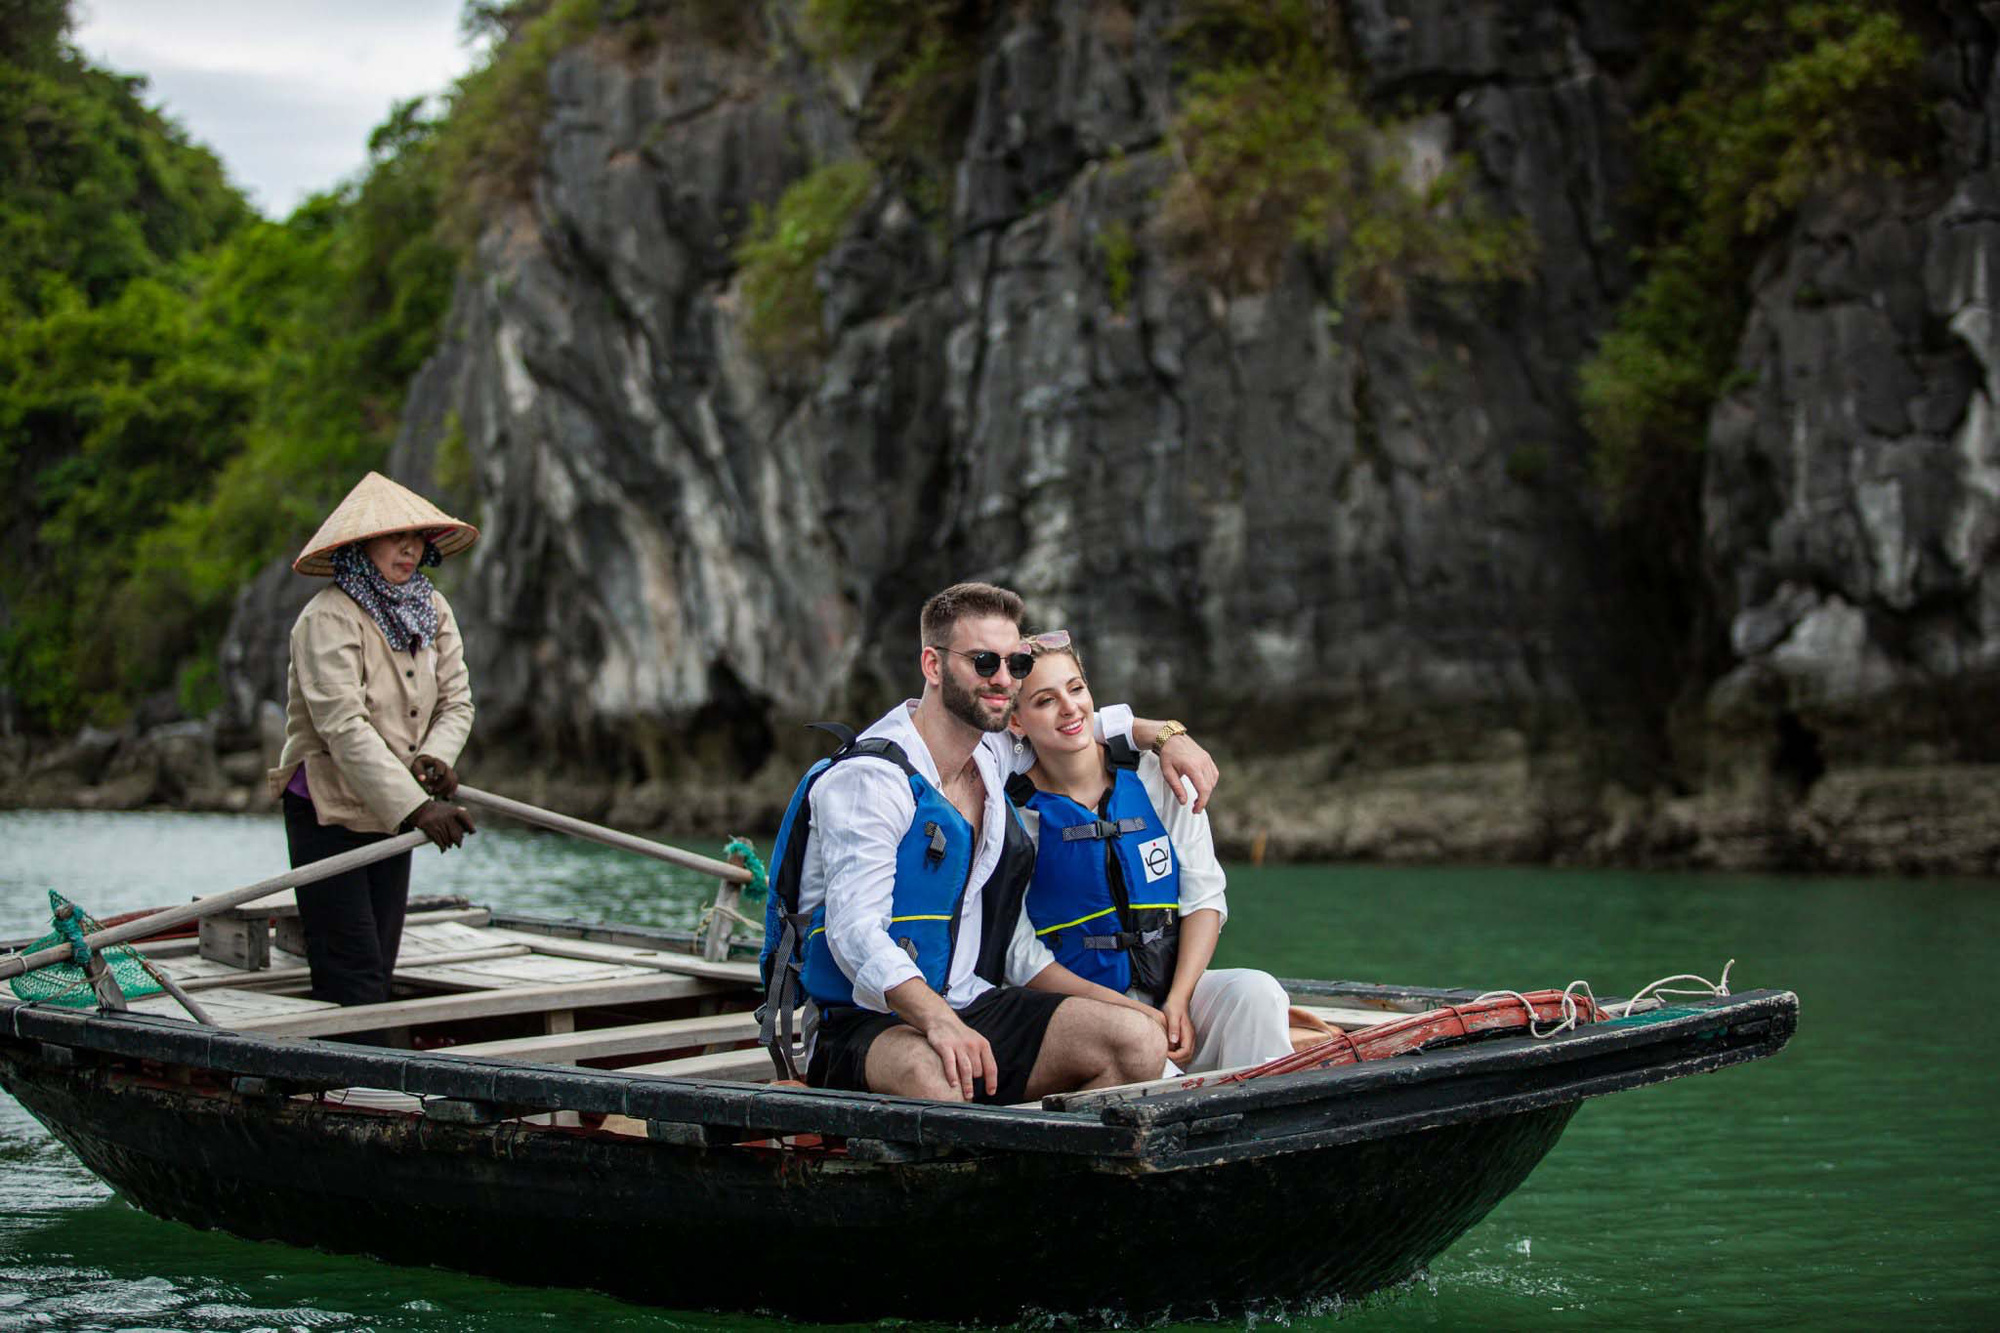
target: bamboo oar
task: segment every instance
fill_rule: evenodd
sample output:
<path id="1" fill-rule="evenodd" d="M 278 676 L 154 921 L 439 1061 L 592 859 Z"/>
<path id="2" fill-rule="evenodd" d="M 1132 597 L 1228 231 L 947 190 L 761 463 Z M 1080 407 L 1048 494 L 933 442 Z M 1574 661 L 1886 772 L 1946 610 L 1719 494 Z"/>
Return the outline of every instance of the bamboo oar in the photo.
<path id="1" fill-rule="evenodd" d="M 704 873 L 735 883 L 749 883 L 753 876 L 741 867 L 466 786 L 460 784 L 451 799 L 479 806 L 505 816 Z"/>
<path id="2" fill-rule="evenodd" d="M 429 842 L 427 835 L 417 829 L 370 845 L 307 864 L 258 883 L 200 898 L 183 905 L 166 909 L 86 936 L 85 943 L 94 950 L 138 939 L 226 909 L 262 898 L 285 889 L 299 887 L 386 859 Z M 37 951 L 0 956 L 0 981 L 55 963 L 71 961 L 74 953 L 71 943 L 63 942 Z"/>

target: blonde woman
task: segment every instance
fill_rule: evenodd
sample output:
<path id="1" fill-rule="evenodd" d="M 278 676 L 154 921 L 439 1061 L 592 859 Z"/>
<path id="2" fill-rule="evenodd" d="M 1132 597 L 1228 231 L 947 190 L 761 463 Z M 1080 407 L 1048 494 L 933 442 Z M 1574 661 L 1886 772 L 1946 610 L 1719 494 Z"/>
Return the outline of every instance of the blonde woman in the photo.
<path id="1" fill-rule="evenodd" d="M 441 851 L 458 846 L 474 827 L 464 808 L 448 803 L 458 784 L 453 767 L 471 729 L 473 706 L 461 641 L 450 606 L 421 570 L 470 547 L 478 531 L 388 478 L 371 471 L 336 508 L 292 565 L 297 573 L 334 580 L 306 604 L 291 631 L 285 739 L 278 765 L 266 776 L 270 792 L 283 803 L 291 862 L 296 867 L 379 841 L 400 830 L 421 829 Z M 296 890 L 315 998 L 347 1006 L 389 1000 L 407 900 L 411 856 L 405 854 Z"/>
<path id="2" fill-rule="evenodd" d="M 1055 631 L 1030 638 L 1035 661 L 1017 696 L 1009 728 L 1034 746 L 1035 764 L 1008 787 L 1037 846 L 1036 865 L 1010 955 L 1010 971 L 1035 977 L 1029 985 L 1143 1009 L 1165 1028 L 1169 1060 L 1190 1073 L 1258 1064 L 1294 1050 L 1288 996 L 1271 975 L 1251 969 L 1208 969 L 1227 911 L 1224 874 L 1215 857 L 1206 814 L 1175 798 L 1155 754 L 1095 739 L 1094 704 L 1078 654 L 1067 632 Z"/>

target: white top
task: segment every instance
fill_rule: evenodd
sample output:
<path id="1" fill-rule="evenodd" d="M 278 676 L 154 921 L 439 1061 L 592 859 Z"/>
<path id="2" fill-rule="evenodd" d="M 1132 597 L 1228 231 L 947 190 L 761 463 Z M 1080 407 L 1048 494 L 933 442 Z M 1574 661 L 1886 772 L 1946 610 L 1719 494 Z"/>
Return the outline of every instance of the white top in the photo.
<path id="1" fill-rule="evenodd" d="M 800 882 L 800 910 L 808 914 L 825 901 L 825 936 L 835 962 L 852 983 L 857 1006 L 888 1013 L 885 992 L 922 974 L 915 963 L 889 933 L 898 848 L 915 817 L 915 800 L 903 770 L 885 761 L 851 760 L 832 766 L 811 789 L 812 829 Z M 1033 767 L 1033 748 L 1024 745 L 1018 753 L 1010 733 L 984 734 L 972 757 L 985 789 L 984 817 L 960 914 L 957 942 L 942 998 L 959 1010 L 993 987 L 973 972 L 981 946 L 983 887 L 998 863 L 1010 814 L 1003 784 L 1011 773 Z M 914 724 L 915 699 L 896 706 L 860 735 L 897 742 L 917 772 L 936 787 L 942 785 L 935 761 Z M 1098 735 L 1130 736 L 1133 715 L 1128 707 L 1117 704 L 1097 711 Z M 1010 947 L 1007 981 L 1020 985 L 1035 974 L 1017 975 Z"/>
<path id="2" fill-rule="evenodd" d="M 1157 755 L 1142 751 L 1136 773 L 1167 833 L 1179 866 L 1179 915 L 1184 918 L 1199 910 L 1213 910 L 1227 923 L 1226 876 L 1216 858 L 1207 812 L 1197 813 L 1170 794 Z M 1026 911 L 1020 914 L 1008 952 L 1007 971 L 1009 981 L 1019 985 L 1057 961 L 1051 950 L 1036 936 Z M 1019 812 L 1031 837 L 1039 845 L 1039 813 L 1025 807 Z"/>

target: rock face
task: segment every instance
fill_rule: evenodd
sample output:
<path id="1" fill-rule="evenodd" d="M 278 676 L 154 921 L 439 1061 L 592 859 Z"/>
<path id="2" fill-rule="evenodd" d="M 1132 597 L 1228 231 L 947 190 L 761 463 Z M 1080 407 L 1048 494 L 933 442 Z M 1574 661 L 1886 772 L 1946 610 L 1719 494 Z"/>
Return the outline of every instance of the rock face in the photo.
<path id="1" fill-rule="evenodd" d="M 1025 592 L 1038 619 L 1085 635 L 1104 688 L 1226 712 L 1233 734 L 1360 738 L 1364 748 L 1427 758 L 1445 738 L 1560 701 L 1541 727 L 1570 730 L 1573 700 L 1604 695 L 1631 635 L 1596 614 L 1612 595 L 1589 521 L 1566 499 L 1581 487 L 1511 481 L 1509 459 L 1531 447 L 1552 475 L 1572 476 L 1585 445 L 1566 401 L 1574 364 L 1626 283 L 1615 207 L 1625 167 L 1604 148 L 1620 99 L 1576 29 L 1570 65 L 1507 71 L 1479 53 L 1518 42 L 1497 10 L 1422 66 L 1411 52 L 1386 60 L 1385 97 L 1409 81 L 1462 86 L 1443 137 L 1478 158 L 1502 210 L 1530 215 L 1548 251 L 1596 257 L 1524 288 L 1476 294 L 1484 308 L 1420 301 L 1396 317 L 1330 326 L 1326 275 L 1300 261 L 1269 292 L 1232 298 L 1183 278 L 1152 242 L 1148 215 L 1171 166 L 1164 116 L 1173 103 L 1165 7 L 1143 6 L 1127 29 L 1107 35 L 1098 6 L 1076 3 L 996 28 L 983 67 L 946 237 L 918 224 L 904 198 L 882 189 L 822 272 L 831 354 L 810 384 L 777 383 L 742 350 L 728 229 L 807 167 L 846 150 L 847 120 L 803 66 L 774 74 L 759 58 L 668 50 L 630 67 L 578 50 L 556 64 L 545 179 L 534 209 L 497 222 L 453 318 L 454 341 L 418 382 L 396 468 L 428 483 L 436 440 L 463 431 L 486 535 L 461 584 L 486 714 L 554 738 L 682 732 L 705 707 L 797 714 L 874 703 L 911 686 L 915 608 L 928 591 L 960 577 L 994 577 Z M 1140 239 L 1128 309 L 1113 310 L 1098 238 L 1116 225 Z"/>
<path id="2" fill-rule="evenodd" d="M 2000 573 L 1989 567 L 2000 503 L 1992 279 L 1996 226 L 1990 33 L 1967 9 L 1949 72 L 1959 113 L 1944 176 L 1824 197 L 1764 263 L 1741 354 L 1747 387 L 1717 407 L 1704 505 L 1711 590 L 1732 654 L 1719 682 L 1687 679 L 1686 626 L 1647 599 L 1588 507 L 1574 376 L 1632 283 L 1629 125 L 1640 7 L 1359 0 L 1341 7 L 1375 105 L 1421 102 L 1411 155 L 1465 154 L 1493 211 L 1528 220 L 1541 254 L 1532 280 L 1466 291 L 1419 290 L 1393 311 L 1335 309 L 1325 268 L 1300 254 L 1260 293 L 1222 292 L 1180 270 L 1149 224 L 1174 163 L 1171 4 L 996 6 L 947 211 L 933 222 L 881 185 L 819 270 L 828 354 L 811 374 L 774 373 L 746 351 L 734 248 L 753 214 L 814 165 L 855 154 L 866 63 L 830 72 L 798 51 L 780 6 L 755 50 L 673 41 L 639 56 L 586 45 L 557 59 L 535 200 L 491 221 L 437 354 L 414 384 L 391 471 L 481 525 L 482 541 L 443 581 L 465 626 L 488 761 L 593 782 L 575 801 L 667 822 L 713 785 L 752 793 L 714 817 L 766 818 L 812 745 L 795 734 L 806 716 L 865 717 L 915 688 L 916 609 L 928 591 L 964 577 L 1006 582 L 1086 647 L 1098 696 L 1189 718 L 1243 779 L 1216 822 L 1226 846 L 1300 855 L 1991 869 L 2000 841 L 1973 812 L 1937 809 L 1990 783 L 1927 778 L 1994 761 Z M 231 643 L 230 703 L 240 728 L 283 687 L 276 588 L 251 592 Z M 1935 858 L 1888 831 L 1907 799 L 1956 824 Z M 1114 297 L 1104 239 L 1133 237 L 1129 295 Z M 1676 731 L 1668 717 L 1707 691 L 1699 721 Z"/>
<path id="3" fill-rule="evenodd" d="M 1990 769 L 2000 758 L 2000 453 L 1994 406 L 2000 399 L 2000 327 L 1994 322 L 2000 183 L 1991 148 L 1995 125 L 1994 32 L 1985 20 L 1951 6 L 1958 42 L 1933 54 L 1931 75 L 1948 131 L 1942 169 L 1929 179 L 1860 183 L 1811 201 L 1786 244 L 1766 256 L 1756 283 L 1754 311 L 1740 343 L 1738 391 L 1717 406 L 1711 422 L 1705 492 L 1706 548 L 1719 618 L 1728 626 L 1731 668 L 1707 695 L 1709 787 L 1742 787 L 1759 745 L 1770 755 L 1764 790 L 1745 793 L 1817 833 L 1800 859 L 1870 864 L 1937 862 L 1988 871 L 1995 865 Z"/>

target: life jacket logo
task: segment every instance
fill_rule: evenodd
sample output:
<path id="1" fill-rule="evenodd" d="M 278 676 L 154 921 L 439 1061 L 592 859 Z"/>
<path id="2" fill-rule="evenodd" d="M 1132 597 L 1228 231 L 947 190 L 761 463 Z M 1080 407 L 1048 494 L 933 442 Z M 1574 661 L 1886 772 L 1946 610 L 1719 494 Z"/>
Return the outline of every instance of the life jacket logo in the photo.
<path id="1" fill-rule="evenodd" d="M 1138 845 L 1137 849 L 1144 871 L 1147 883 L 1155 882 L 1167 876 L 1173 868 L 1172 854 L 1169 837 L 1163 836 Z"/>

